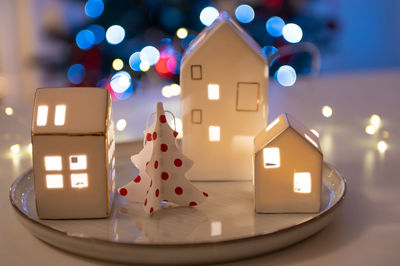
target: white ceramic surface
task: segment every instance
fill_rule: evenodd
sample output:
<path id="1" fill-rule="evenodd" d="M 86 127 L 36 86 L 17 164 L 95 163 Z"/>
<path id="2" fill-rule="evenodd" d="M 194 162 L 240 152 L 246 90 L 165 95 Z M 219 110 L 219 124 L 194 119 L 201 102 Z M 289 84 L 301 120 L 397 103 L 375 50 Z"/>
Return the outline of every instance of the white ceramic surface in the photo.
<path id="1" fill-rule="evenodd" d="M 321 212 L 313 214 L 254 214 L 252 184 L 248 181 L 226 182 L 197 182 L 196 186 L 209 192 L 209 198 L 204 204 L 195 208 L 179 207 L 159 211 L 149 218 L 142 208 L 141 204 L 131 204 L 116 196 L 110 219 L 74 220 L 39 220 L 35 211 L 33 192 L 33 179 L 31 171 L 20 177 L 10 187 L 10 200 L 21 223 L 37 237 L 46 242 L 67 251 L 86 256 L 105 260 L 130 263 L 169 263 L 176 264 L 221 262 L 254 256 L 269 252 L 291 245 L 308 237 L 324 228 L 334 216 L 343 202 L 345 191 L 345 181 L 336 170 L 324 163 L 323 174 L 323 196 Z M 120 166 L 121 173 L 128 172 Z"/>

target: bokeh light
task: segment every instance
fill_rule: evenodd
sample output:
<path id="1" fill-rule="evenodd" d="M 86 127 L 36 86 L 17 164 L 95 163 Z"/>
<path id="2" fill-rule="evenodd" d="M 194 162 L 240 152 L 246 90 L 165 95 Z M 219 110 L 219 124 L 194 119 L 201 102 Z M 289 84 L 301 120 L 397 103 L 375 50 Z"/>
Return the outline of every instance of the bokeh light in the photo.
<path id="1" fill-rule="evenodd" d="M 282 29 L 284 28 L 285 24 L 284 20 L 281 18 L 277 16 L 274 16 L 267 20 L 266 25 L 267 32 L 272 36 L 274 37 L 278 37 L 282 35 Z"/>
<path id="2" fill-rule="evenodd" d="M 293 23 L 289 23 L 284 26 L 282 30 L 282 34 L 285 40 L 290 43 L 296 43 L 300 42 L 303 36 L 303 34 L 302 30 L 298 25 Z"/>
<path id="3" fill-rule="evenodd" d="M 332 116 L 333 112 L 332 108 L 329 106 L 326 105 L 322 107 L 322 113 L 324 117 L 328 117 L 327 118 Z"/>
<path id="4" fill-rule="evenodd" d="M 252 7 L 248 5 L 244 4 L 239 6 L 238 6 L 235 11 L 235 16 L 238 21 L 242 23 L 249 23 L 254 19 L 255 15 L 255 13 Z"/>
<path id="5" fill-rule="evenodd" d="M 14 111 L 12 107 L 6 107 L 4 110 L 5 114 L 9 116 L 12 116 L 14 113 Z"/>
<path id="6" fill-rule="evenodd" d="M 171 97 L 180 95 L 181 91 L 181 89 L 180 85 L 173 83 L 174 84 L 166 85 L 162 88 L 161 92 L 164 97 L 169 98 Z"/>
<path id="7" fill-rule="evenodd" d="M 144 62 L 141 62 L 139 66 L 141 71 L 143 72 L 147 72 L 150 68 L 150 64 L 146 61 L 142 61 Z"/>
<path id="8" fill-rule="evenodd" d="M 123 131 L 126 127 L 127 125 L 127 121 L 124 119 L 119 119 L 116 123 L 116 127 L 118 131 Z"/>
<path id="9" fill-rule="evenodd" d="M 288 87 L 294 85 L 294 84 L 296 81 L 296 73 L 294 69 L 290 66 L 288 65 L 284 65 L 280 67 L 275 74 L 275 78 L 278 83 L 283 86 Z"/>
<path id="10" fill-rule="evenodd" d="M 135 71 L 141 71 L 140 64 L 141 64 L 140 53 L 141 52 L 135 52 L 130 56 L 129 60 L 129 64 L 131 68 Z"/>
<path id="11" fill-rule="evenodd" d="M 28 153 L 30 153 L 31 155 L 32 151 L 32 143 L 29 143 L 26 149 Z"/>
<path id="12" fill-rule="evenodd" d="M 319 132 L 318 131 L 314 129 L 310 129 L 310 130 L 313 134 L 319 138 Z"/>
<path id="13" fill-rule="evenodd" d="M 187 29 L 185 28 L 179 28 L 176 33 L 177 37 L 181 39 L 183 39 L 187 37 L 188 33 Z"/>
<path id="14" fill-rule="evenodd" d="M 380 141 L 377 143 L 377 147 L 378 151 L 382 153 L 386 151 L 388 147 L 387 143 L 384 141 Z"/>
<path id="15" fill-rule="evenodd" d="M 370 124 L 376 128 L 377 129 L 379 128 L 381 123 L 381 119 L 379 115 L 375 114 L 373 114 L 370 118 Z"/>
<path id="16" fill-rule="evenodd" d="M 130 74 L 125 71 L 122 71 L 118 72 L 111 78 L 110 85 L 113 91 L 117 93 L 122 93 L 126 91 L 131 85 L 131 78 Z"/>
<path id="17" fill-rule="evenodd" d="M 157 48 L 156 48 L 152 46 L 147 46 L 143 48 L 140 53 L 140 59 L 142 62 L 144 61 L 148 62 L 150 66 L 154 65 L 159 61 L 160 57 L 160 53 Z"/>
<path id="18" fill-rule="evenodd" d="M 104 40 L 105 36 L 105 31 L 104 27 L 101 26 L 96 24 L 95 24 L 88 26 L 88 28 L 87 29 L 93 32 L 95 38 L 94 43 L 94 44 L 98 44 L 102 42 Z"/>
<path id="19" fill-rule="evenodd" d="M 69 81 L 73 84 L 79 84 L 84 80 L 85 74 L 85 69 L 83 65 L 79 64 L 75 64 L 71 66 L 68 71 L 68 77 Z"/>
<path id="20" fill-rule="evenodd" d="M 376 133 L 377 129 L 372 125 L 367 125 L 365 129 L 365 132 L 370 135 L 374 135 Z"/>
<path id="21" fill-rule="evenodd" d="M 279 57 L 278 53 L 278 49 L 276 47 L 272 46 L 266 46 L 262 48 L 263 55 L 264 54 L 266 56 L 269 66 L 271 66 Z"/>
<path id="22" fill-rule="evenodd" d="M 15 144 L 11 146 L 10 147 L 10 151 L 13 153 L 19 153 L 20 151 L 20 145 L 19 144 Z"/>
<path id="23" fill-rule="evenodd" d="M 86 29 L 79 32 L 76 37 L 76 43 L 79 48 L 83 50 L 86 50 L 90 48 L 94 45 L 95 41 L 95 36 L 93 32 L 89 30 Z"/>
<path id="24" fill-rule="evenodd" d="M 104 4 L 102 0 L 88 0 L 86 4 L 85 5 L 85 13 L 88 17 L 92 18 L 96 18 L 100 16 L 103 13 L 104 9 Z"/>
<path id="25" fill-rule="evenodd" d="M 112 64 L 113 69 L 117 71 L 121 70 L 124 66 L 124 64 L 122 60 L 118 58 L 114 60 Z"/>
<path id="26" fill-rule="evenodd" d="M 106 38 L 107 42 L 113 45 L 116 45 L 120 43 L 124 40 L 125 36 L 125 32 L 124 28 L 118 25 L 114 25 L 110 27 L 109 27 L 106 32 Z"/>
<path id="27" fill-rule="evenodd" d="M 214 7 L 213 7 L 210 6 L 203 9 L 200 14 L 200 20 L 203 25 L 207 26 L 211 25 L 214 21 L 219 15 L 219 14 L 218 10 Z"/>

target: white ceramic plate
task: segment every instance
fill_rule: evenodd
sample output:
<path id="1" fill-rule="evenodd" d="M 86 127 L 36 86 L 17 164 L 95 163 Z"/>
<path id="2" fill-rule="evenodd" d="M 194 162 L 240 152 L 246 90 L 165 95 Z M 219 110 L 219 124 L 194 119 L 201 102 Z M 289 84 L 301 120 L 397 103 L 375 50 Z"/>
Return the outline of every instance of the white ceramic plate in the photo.
<path id="1" fill-rule="evenodd" d="M 39 220 L 36 214 L 33 187 L 33 179 L 31 171 L 16 180 L 10 188 L 10 200 L 22 224 L 41 240 L 67 251 L 86 256 L 104 260 L 129 263 L 166 263 L 171 264 L 186 263 L 209 263 L 240 259 L 267 253 L 288 246 L 304 239 L 320 231 L 331 221 L 343 201 L 345 192 L 345 181 L 338 172 L 327 164 L 323 166 L 323 194 L 321 212 L 313 214 L 255 214 L 253 204 L 252 182 L 196 182 L 195 185 L 210 195 L 205 203 L 195 208 L 187 207 L 166 208 L 156 213 L 150 219 L 144 212 L 141 204 L 128 203 L 119 196 L 116 196 L 111 215 L 109 219 L 67 220 Z"/>

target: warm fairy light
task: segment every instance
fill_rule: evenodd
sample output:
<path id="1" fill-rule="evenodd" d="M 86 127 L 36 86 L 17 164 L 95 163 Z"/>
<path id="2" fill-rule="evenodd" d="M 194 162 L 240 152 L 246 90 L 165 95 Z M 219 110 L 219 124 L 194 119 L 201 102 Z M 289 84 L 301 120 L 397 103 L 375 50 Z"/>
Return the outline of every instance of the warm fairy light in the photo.
<path id="1" fill-rule="evenodd" d="M 306 134 L 305 133 L 305 138 L 317 148 L 319 148 L 318 145 L 311 137 Z"/>
<path id="2" fill-rule="evenodd" d="M 379 128 L 381 123 L 381 119 L 379 115 L 375 114 L 373 114 L 370 118 L 370 124 L 376 128 L 377 129 Z"/>
<path id="3" fill-rule="evenodd" d="M 45 126 L 47 124 L 48 106 L 44 105 L 39 105 L 37 111 L 37 126 Z"/>
<path id="4" fill-rule="evenodd" d="M 46 184 L 47 188 L 63 188 L 63 176 L 60 174 L 54 174 L 52 175 L 46 175 Z"/>
<path id="5" fill-rule="evenodd" d="M 217 84 L 209 84 L 208 87 L 208 99 L 211 100 L 218 100 L 219 98 L 219 85 Z"/>
<path id="6" fill-rule="evenodd" d="M 71 174 L 71 186 L 74 188 L 81 188 L 88 187 L 88 175 L 85 173 L 82 173 L 78 174 Z"/>
<path id="7" fill-rule="evenodd" d="M 299 173 L 294 173 L 294 182 L 293 191 L 297 193 L 310 193 L 311 191 L 311 174 L 308 172 L 301 172 Z"/>
<path id="8" fill-rule="evenodd" d="M 15 144 L 11 146 L 10 147 L 10 151 L 13 153 L 19 153 L 20 151 L 20 145 L 19 144 Z"/>
<path id="9" fill-rule="evenodd" d="M 390 134 L 389 132 L 385 130 L 385 131 L 382 132 L 382 137 L 386 139 L 389 138 Z"/>
<path id="10" fill-rule="evenodd" d="M 220 127 L 218 126 L 210 126 L 209 129 L 209 141 L 212 142 L 219 142 L 220 140 Z"/>
<path id="11" fill-rule="evenodd" d="M 377 150 L 378 148 L 379 152 L 383 152 L 382 153 L 386 151 L 388 147 L 387 143 L 384 141 L 379 141 L 377 145 Z"/>
<path id="12" fill-rule="evenodd" d="M 275 147 L 271 147 L 273 148 L 264 148 L 263 151 L 264 168 L 279 168 L 280 166 L 280 153 L 279 148 Z"/>
<path id="13" fill-rule="evenodd" d="M 162 88 L 161 92 L 164 97 L 169 98 L 173 96 L 177 96 L 180 95 L 181 91 L 181 89 L 180 85 L 173 83 L 174 84 L 166 85 Z"/>
<path id="14" fill-rule="evenodd" d="M 73 155 L 69 157 L 70 161 L 70 170 L 83 170 L 87 169 L 87 156 L 85 155 Z"/>
<path id="15" fill-rule="evenodd" d="M 124 119 L 119 119 L 116 123 L 116 127 L 118 131 L 123 131 L 126 127 L 127 125 L 127 121 Z"/>
<path id="16" fill-rule="evenodd" d="M 45 169 L 48 171 L 61 171 L 62 169 L 62 160 L 61 156 L 45 156 Z"/>
<path id="17" fill-rule="evenodd" d="M 113 69 L 117 71 L 121 70 L 124 66 L 124 64 L 122 60 L 118 58 L 114 60 L 112 64 Z"/>
<path id="18" fill-rule="evenodd" d="M 303 36 L 303 34 L 302 30 L 299 25 L 292 23 L 288 23 L 290 24 L 286 24 L 282 29 L 282 34 L 284 38 L 287 42 L 293 43 L 297 43 L 300 42 Z"/>
<path id="19" fill-rule="evenodd" d="M 365 132 L 370 135 L 374 135 L 376 133 L 377 129 L 372 125 L 367 125 L 365 129 Z"/>
<path id="20" fill-rule="evenodd" d="M 271 123 L 267 126 L 266 131 L 268 131 L 272 128 L 277 124 L 279 123 L 280 119 L 278 118 L 276 119 Z"/>
<path id="21" fill-rule="evenodd" d="M 55 115 L 55 120 L 54 122 L 56 126 L 60 126 L 64 125 L 65 121 L 66 105 L 58 105 L 56 106 Z"/>
<path id="22" fill-rule="evenodd" d="M 313 134 L 319 138 L 319 132 L 318 131 L 314 129 L 310 129 L 310 130 Z"/>
<path id="23" fill-rule="evenodd" d="M 176 33 L 177 37 L 181 39 L 183 39 L 187 37 L 188 33 L 187 29 L 185 28 L 179 28 Z"/>
<path id="24" fill-rule="evenodd" d="M 332 108 L 329 106 L 326 105 L 322 107 L 322 112 L 323 116 L 327 117 L 327 118 L 332 116 L 333 112 Z"/>
<path id="25" fill-rule="evenodd" d="M 170 89 L 170 85 L 166 85 L 162 88 L 161 92 L 164 97 L 168 98 L 172 97 L 172 95 Z"/>
<path id="26" fill-rule="evenodd" d="M 150 64 L 146 61 L 142 61 L 139 65 L 140 70 L 143 72 L 147 72 L 150 68 Z"/>
<path id="27" fill-rule="evenodd" d="M 5 114 L 9 116 L 11 116 L 15 113 L 14 112 L 13 108 L 9 107 L 6 107 L 4 110 Z"/>

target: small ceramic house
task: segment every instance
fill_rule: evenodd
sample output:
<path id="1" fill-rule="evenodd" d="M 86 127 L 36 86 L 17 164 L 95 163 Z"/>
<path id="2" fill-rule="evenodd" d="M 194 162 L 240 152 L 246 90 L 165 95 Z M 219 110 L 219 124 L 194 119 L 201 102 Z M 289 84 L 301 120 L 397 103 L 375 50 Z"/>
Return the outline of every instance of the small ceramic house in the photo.
<path id="1" fill-rule="evenodd" d="M 43 219 L 96 218 L 105 217 L 109 215 L 113 200 L 115 171 L 114 172 L 115 158 L 114 153 L 115 147 L 113 123 L 111 117 L 111 100 L 108 90 L 100 88 L 73 87 L 75 88 L 40 88 L 36 92 L 33 110 L 32 127 L 33 167 L 35 196 L 38 216 Z"/>
<path id="2" fill-rule="evenodd" d="M 254 160 L 255 168 L 254 182 L 255 202 L 255 212 L 276 213 L 315 212 L 320 211 L 322 169 L 323 157 L 318 138 L 308 129 L 298 121 L 288 114 L 284 113 L 277 118 L 258 134 L 254 140 L 255 144 L 255 156 Z"/>
<path id="3" fill-rule="evenodd" d="M 195 38 L 187 49 L 182 60 L 180 77 L 181 93 L 181 108 L 183 127 L 183 139 L 182 143 L 183 153 L 194 160 L 194 166 L 188 173 L 188 177 L 193 180 L 251 180 L 253 171 L 252 157 L 254 148 L 253 141 L 255 134 L 266 126 L 268 109 L 268 63 L 259 46 L 234 20 L 225 13 L 221 13 L 219 17 L 208 27 L 207 27 Z"/>

